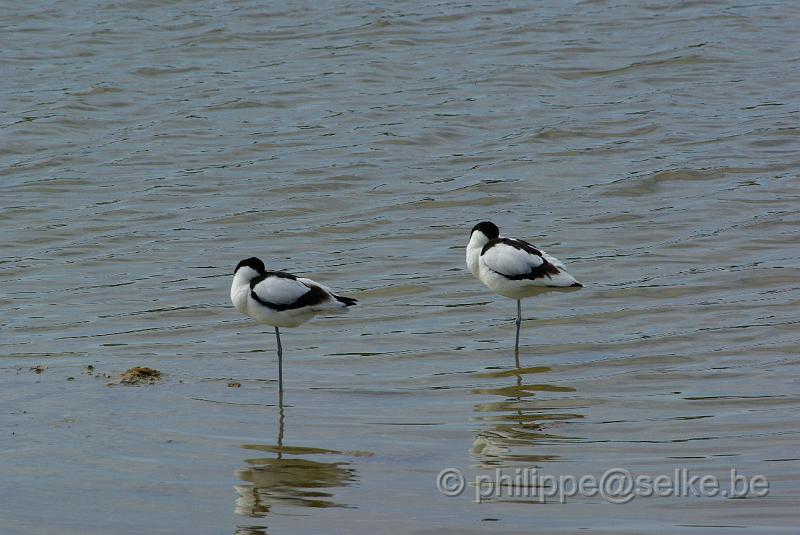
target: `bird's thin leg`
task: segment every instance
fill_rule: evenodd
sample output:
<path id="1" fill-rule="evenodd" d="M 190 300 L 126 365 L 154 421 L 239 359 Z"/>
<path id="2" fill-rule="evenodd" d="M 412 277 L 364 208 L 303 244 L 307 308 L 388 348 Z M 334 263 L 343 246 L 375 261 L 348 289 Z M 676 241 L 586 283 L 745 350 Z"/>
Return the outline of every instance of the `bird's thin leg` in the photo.
<path id="1" fill-rule="evenodd" d="M 516 328 L 515 351 L 515 359 L 517 368 L 519 368 L 519 341 L 521 321 L 521 300 L 517 300 L 517 311 Z"/>
<path id="2" fill-rule="evenodd" d="M 285 414 L 282 396 L 279 396 L 279 427 L 277 439 L 277 443 L 278 449 L 277 458 L 280 459 L 282 458 L 283 449 L 284 425 L 285 418 Z"/>
<path id="3" fill-rule="evenodd" d="M 279 402 L 282 407 L 283 404 L 283 391 L 282 368 L 282 349 L 279 331 L 278 327 L 276 325 L 275 331 L 277 342 L 278 363 L 279 381 Z"/>

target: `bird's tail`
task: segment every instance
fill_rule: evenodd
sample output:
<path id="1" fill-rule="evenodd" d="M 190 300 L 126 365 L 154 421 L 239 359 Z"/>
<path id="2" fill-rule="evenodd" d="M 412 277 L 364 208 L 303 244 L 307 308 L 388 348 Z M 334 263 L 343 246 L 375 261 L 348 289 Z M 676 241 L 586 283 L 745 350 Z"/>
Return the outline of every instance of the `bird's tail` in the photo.
<path id="1" fill-rule="evenodd" d="M 357 299 L 341 296 L 334 294 L 335 299 L 346 306 L 349 307 L 357 304 Z"/>

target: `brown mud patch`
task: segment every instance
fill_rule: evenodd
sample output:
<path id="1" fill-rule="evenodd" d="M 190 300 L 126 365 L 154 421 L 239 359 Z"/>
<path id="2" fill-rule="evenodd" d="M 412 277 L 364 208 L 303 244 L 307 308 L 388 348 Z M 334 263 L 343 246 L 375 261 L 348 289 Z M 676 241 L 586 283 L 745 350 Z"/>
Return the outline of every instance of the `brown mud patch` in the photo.
<path id="1" fill-rule="evenodd" d="M 145 367 L 134 367 L 123 372 L 120 377 L 120 383 L 133 385 L 150 384 L 155 384 L 162 376 L 161 372 L 157 370 Z"/>

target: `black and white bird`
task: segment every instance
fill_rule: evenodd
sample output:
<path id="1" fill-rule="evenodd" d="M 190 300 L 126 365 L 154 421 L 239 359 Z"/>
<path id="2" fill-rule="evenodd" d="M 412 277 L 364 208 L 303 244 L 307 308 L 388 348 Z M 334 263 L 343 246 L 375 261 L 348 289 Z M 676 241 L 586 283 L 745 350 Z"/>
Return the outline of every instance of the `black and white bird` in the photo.
<path id="1" fill-rule="evenodd" d="M 499 228 L 493 223 L 486 221 L 478 224 L 473 228 L 466 250 L 466 262 L 471 273 L 496 294 L 517 300 L 517 308 L 515 355 L 518 363 L 521 316 L 521 300 L 549 291 L 582 288 L 582 284 L 569 274 L 561 261 L 523 240 L 512 238 L 500 237 Z"/>
<path id="2" fill-rule="evenodd" d="M 279 327 L 293 328 L 299 326 L 320 313 L 346 312 L 348 307 L 357 304 L 356 299 L 340 296 L 334 293 L 330 288 L 309 279 L 278 271 L 267 271 L 264 264 L 259 258 L 252 257 L 239 262 L 235 270 L 230 292 L 231 301 L 238 311 L 261 323 L 274 326 L 277 343 L 279 378 L 279 392 L 281 403 L 283 398 L 282 363 L 282 350 Z"/>

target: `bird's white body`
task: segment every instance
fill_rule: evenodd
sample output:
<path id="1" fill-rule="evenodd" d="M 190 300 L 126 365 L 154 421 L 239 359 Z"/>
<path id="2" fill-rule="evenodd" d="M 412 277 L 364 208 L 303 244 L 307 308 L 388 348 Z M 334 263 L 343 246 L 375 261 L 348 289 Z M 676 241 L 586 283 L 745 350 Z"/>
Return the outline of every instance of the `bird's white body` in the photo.
<path id="1" fill-rule="evenodd" d="M 522 241 L 499 237 L 492 240 L 480 231 L 474 231 L 471 236 L 466 249 L 466 262 L 471 273 L 496 294 L 517 300 L 555 290 L 579 287 L 580 283 L 568 272 L 561 261 L 539 249 L 535 249 L 539 254 L 531 253 L 529 248 L 508 244 L 514 242 L 529 245 Z M 543 270 L 540 276 L 525 279 L 524 276 L 548 264 L 556 269 Z M 491 241 L 493 246 L 485 248 Z"/>
<path id="2" fill-rule="evenodd" d="M 292 328 L 300 325 L 321 313 L 346 312 L 347 306 L 329 288 L 306 278 L 263 275 L 251 267 L 243 266 L 235 273 L 230 292 L 231 301 L 238 311 L 260 323 L 272 326 Z M 301 306 L 291 306 L 310 293 L 315 292 L 315 299 Z M 255 284 L 251 287 L 253 279 L 261 279 Z M 266 306 L 266 302 L 277 306 L 276 307 Z"/>

